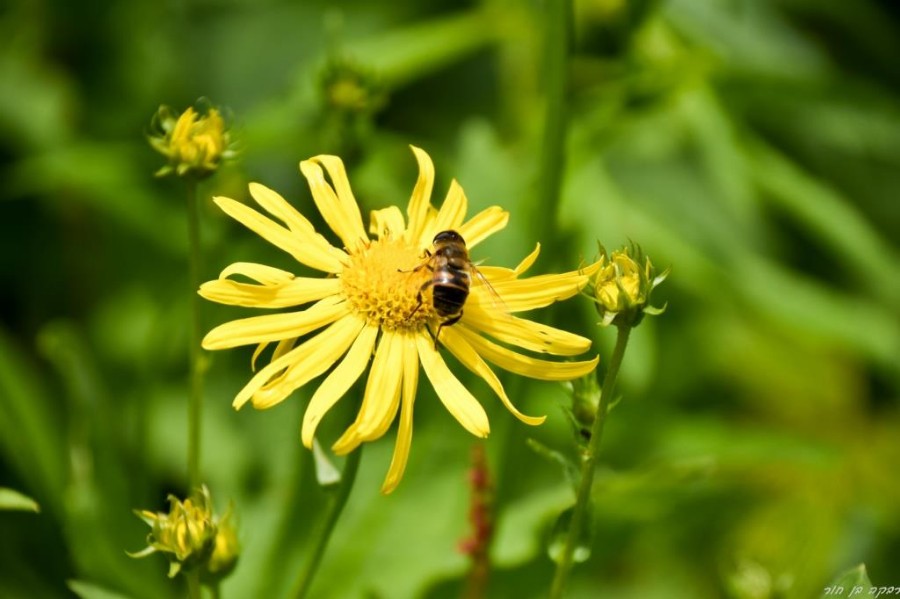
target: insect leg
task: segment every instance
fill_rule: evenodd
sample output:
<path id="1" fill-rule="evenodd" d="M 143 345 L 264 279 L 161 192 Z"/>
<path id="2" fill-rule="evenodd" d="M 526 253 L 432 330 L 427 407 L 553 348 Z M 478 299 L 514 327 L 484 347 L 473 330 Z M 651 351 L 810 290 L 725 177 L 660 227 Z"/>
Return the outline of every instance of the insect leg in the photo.
<path id="1" fill-rule="evenodd" d="M 409 316 L 410 317 L 416 313 L 423 303 L 422 293 L 426 290 L 433 285 L 433 280 L 428 280 L 421 286 L 417 293 L 417 302 L 416 306 Z"/>
<path id="2" fill-rule="evenodd" d="M 457 323 L 461 319 L 463 315 L 462 310 L 459 313 L 441 322 L 438 328 L 437 332 L 434 337 L 435 343 L 435 348 L 436 350 L 440 333 L 443 328 L 451 326 Z"/>

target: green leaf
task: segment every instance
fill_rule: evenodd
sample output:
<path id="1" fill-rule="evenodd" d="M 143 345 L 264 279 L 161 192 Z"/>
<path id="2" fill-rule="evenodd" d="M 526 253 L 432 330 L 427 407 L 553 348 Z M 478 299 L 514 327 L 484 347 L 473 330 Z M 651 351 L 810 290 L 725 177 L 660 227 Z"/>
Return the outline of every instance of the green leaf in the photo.
<path id="1" fill-rule="evenodd" d="M 40 508 L 37 502 L 31 498 L 19 492 L 12 489 L 0 487 L 0 510 L 8 510 L 29 511 L 39 513 Z"/>
<path id="2" fill-rule="evenodd" d="M 864 564 L 860 564 L 844 572 L 836 578 L 832 584 L 826 587 L 820 597 L 822 599 L 833 597 L 851 597 L 855 596 L 864 597 L 868 597 L 872 586 L 867 574 L 866 568 Z"/>
<path id="3" fill-rule="evenodd" d="M 71 591 L 81 599 L 130 599 L 129 596 L 110 590 L 96 584 L 78 580 L 68 580 L 67 585 Z"/>

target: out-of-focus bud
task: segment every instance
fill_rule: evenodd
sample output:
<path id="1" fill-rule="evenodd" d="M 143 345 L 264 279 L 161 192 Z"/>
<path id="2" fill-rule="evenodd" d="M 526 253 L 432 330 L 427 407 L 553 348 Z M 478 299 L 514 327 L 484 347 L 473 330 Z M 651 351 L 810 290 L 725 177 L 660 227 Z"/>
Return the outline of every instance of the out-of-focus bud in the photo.
<path id="1" fill-rule="evenodd" d="M 217 530 L 214 541 L 214 547 L 202 574 L 204 581 L 216 582 L 224 578 L 234 570 L 239 556 L 240 548 L 233 516 L 233 506 L 230 504 L 224 515 L 217 523 Z"/>
<path id="2" fill-rule="evenodd" d="M 130 555 L 137 558 L 160 552 L 167 553 L 170 561 L 169 577 L 174 577 L 178 572 L 195 568 L 208 560 L 214 549 L 217 528 L 213 517 L 208 489 L 204 485 L 183 502 L 171 494 L 168 498 L 170 504 L 169 512 L 153 512 L 146 510 L 135 510 L 136 514 L 152 528 L 147 538 L 148 547 L 141 551 Z"/>
<path id="3" fill-rule="evenodd" d="M 387 98 L 385 88 L 374 71 L 366 68 L 350 60 L 342 58 L 333 58 L 327 63 L 320 76 L 321 92 L 325 103 L 330 110 L 345 114 L 368 115 L 375 113 L 384 106 Z"/>
<path id="4" fill-rule="evenodd" d="M 649 258 L 645 256 L 639 246 L 633 244 L 629 247 L 609 253 L 600 245 L 602 266 L 592 281 L 592 298 L 601 317 L 601 326 L 611 325 L 635 327 L 640 323 L 645 314 L 654 315 L 662 314 L 666 307 L 656 308 L 649 304 L 652 291 L 669 275 L 669 268 L 658 275 Z"/>
<path id="5" fill-rule="evenodd" d="M 156 176 L 163 176 L 174 173 L 180 176 L 191 176 L 203 178 L 213 173 L 222 161 L 231 159 L 236 155 L 226 123 L 219 109 L 205 105 L 198 110 L 191 106 L 178 116 L 167 106 L 161 106 L 154 117 L 148 138 L 152 147 L 168 158 L 169 163 L 157 171 Z"/>

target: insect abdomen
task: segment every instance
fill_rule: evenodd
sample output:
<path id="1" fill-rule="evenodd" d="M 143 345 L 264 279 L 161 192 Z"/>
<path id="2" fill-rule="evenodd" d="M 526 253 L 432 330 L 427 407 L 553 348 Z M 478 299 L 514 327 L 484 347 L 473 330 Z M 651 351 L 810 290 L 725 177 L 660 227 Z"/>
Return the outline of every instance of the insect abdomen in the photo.
<path id="1" fill-rule="evenodd" d="M 462 272 L 445 272 L 438 274 L 443 276 L 436 277 L 433 287 L 432 303 L 436 312 L 443 317 L 459 314 L 463 307 L 469 294 L 469 286 L 468 273 Z"/>

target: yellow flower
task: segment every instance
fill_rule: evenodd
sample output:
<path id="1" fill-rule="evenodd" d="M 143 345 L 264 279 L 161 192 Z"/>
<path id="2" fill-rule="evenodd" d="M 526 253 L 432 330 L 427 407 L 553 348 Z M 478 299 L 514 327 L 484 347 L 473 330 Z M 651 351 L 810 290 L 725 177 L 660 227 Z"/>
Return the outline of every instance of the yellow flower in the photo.
<path id="1" fill-rule="evenodd" d="M 408 204 L 406 219 L 396 205 L 372 212 L 368 234 L 340 158 L 323 154 L 302 162 L 299 167 L 307 180 L 317 207 L 344 247 L 334 247 L 276 192 L 259 184 L 250 184 L 250 196 L 279 223 L 232 199 L 219 197 L 214 200 L 226 213 L 307 266 L 328 274 L 323 278 L 298 277 L 289 272 L 259 264 L 241 262 L 227 266 L 218 279 L 201 285 L 201 296 L 220 303 L 261 308 L 282 308 L 312 304 L 298 311 L 252 317 L 223 324 L 206 334 L 202 347 L 213 350 L 258 344 L 255 359 L 267 344 L 277 343 L 270 363 L 258 372 L 233 400 L 237 409 L 249 402 L 256 408 L 270 408 L 316 377 L 327 374 L 314 393 L 304 415 L 301 438 L 311 448 L 316 428 L 328 410 L 344 395 L 372 361 L 362 403 L 355 421 L 332 447 L 340 456 L 384 435 L 399 412 L 399 427 L 393 458 L 381 491 L 389 493 L 397 486 L 405 469 L 412 437 L 412 418 L 420 366 L 445 407 L 471 434 L 486 438 L 490 427 L 483 407 L 450 370 L 437 345 L 443 346 L 464 366 L 485 380 L 507 408 L 524 423 L 538 425 L 545 418 L 524 415 L 514 406 L 488 362 L 514 373 L 542 380 L 570 380 L 593 370 L 598 360 L 553 362 L 517 352 L 500 343 L 539 353 L 561 356 L 579 355 L 590 348 L 589 339 L 512 315 L 546 306 L 579 293 L 599 267 L 599 263 L 568 273 L 519 278 L 538 257 L 539 246 L 514 269 L 491 266 L 479 267 L 492 289 L 475 277 L 459 323 L 442 329 L 437 344 L 432 336 L 442 321 L 431 304 L 431 288 L 418 295 L 433 273 L 422 266 L 436 233 L 455 229 L 472 248 L 507 225 L 508 213 L 495 205 L 466 220 L 467 199 L 455 180 L 439 210 L 430 204 L 435 169 L 429 156 L 419 148 L 412 148 L 419 165 L 419 176 Z M 251 279 L 252 283 L 233 280 L 234 275 Z"/>
<path id="2" fill-rule="evenodd" d="M 149 136 L 150 144 L 169 159 L 169 164 L 157 171 L 156 176 L 164 176 L 174 171 L 179 177 L 189 173 L 202 177 L 210 174 L 216 170 L 221 160 L 233 157 L 234 151 L 230 147 L 230 136 L 221 113 L 215 108 L 208 108 L 202 116 L 191 106 L 176 118 L 169 107 L 162 105 L 154 118 L 155 133 Z"/>
<path id="3" fill-rule="evenodd" d="M 601 267 L 593 281 L 593 300 L 602 319 L 600 325 L 637 326 L 645 314 L 654 315 L 662 314 L 666 307 L 656 308 L 649 305 L 651 293 L 669 274 L 668 268 L 662 273 L 657 275 L 649 257 L 645 257 L 639 246 L 634 245 L 609 253 L 601 246 Z"/>

